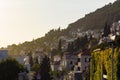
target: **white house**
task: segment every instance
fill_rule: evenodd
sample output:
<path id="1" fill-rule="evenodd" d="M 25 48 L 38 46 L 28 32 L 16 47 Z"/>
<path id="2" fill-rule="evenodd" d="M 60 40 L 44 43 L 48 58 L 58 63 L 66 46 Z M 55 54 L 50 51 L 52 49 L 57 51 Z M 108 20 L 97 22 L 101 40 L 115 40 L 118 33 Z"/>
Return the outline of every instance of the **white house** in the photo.
<path id="1" fill-rule="evenodd" d="M 114 22 L 112 25 L 111 30 L 112 34 L 116 35 L 120 35 L 120 19 L 118 22 Z"/>
<path id="2" fill-rule="evenodd" d="M 81 73 L 82 72 L 89 68 L 90 64 L 90 60 L 91 56 L 90 51 L 89 49 L 82 51 L 82 53 L 78 54 L 78 65 L 80 68 Z"/>
<path id="3" fill-rule="evenodd" d="M 64 68 L 68 69 L 69 70 L 73 70 L 74 66 L 75 65 L 77 61 L 77 57 L 74 53 L 66 52 L 65 52 L 63 57 L 62 58 L 61 64 L 63 67 Z"/>
<path id="4" fill-rule="evenodd" d="M 72 80 L 76 79 L 75 80 L 77 79 L 75 78 L 79 76 L 76 75 L 80 75 L 81 77 L 84 76 L 80 74 L 85 74 L 89 75 L 90 61 L 91 56 L 90 51 L 91 50 L 87 49 L 85 50 L 81 51 L 83 50 L 81 50 L 77 52 L 73 53 L 67 52 L 65 53 L 62 59 L 61 64 L 63 67 L 64 68 L 69 69 L 67 70 L 73 71 L 71 73 L 73 76 Z"/>
<path id="5" fill-rule="evenodd" d="M 77 56 L 79 57 L 77 58 L 77 65 L 75 65 L 75 67 L 74 67 L 74 71 L 73 70 L 74 78 L 78 77 L 76 76 L 76 74 L 81 76 L 81 77 L 88 76 L 89 79 L 89 75 L 91 74 L 89 73 L 90 72 L 90 59 L 91 59 L 91 54 L 90 54 L 90 50 L 88 49 L 79 52 Z M 82 80 L 82 79 L 79 79 Z M 80 74 L 81 74 L 81 75 Z M 75 77 L 76 76 L 76 77 Z M 75 79 L 76 80 L 76 79 Z"/>
<path id="6" fill-rule="evenodd" d="M 54 61 L 51 65 L 52 72 L 53 71 L 62 71 L 62 66 L 60 65 L 60 61 Z"/>

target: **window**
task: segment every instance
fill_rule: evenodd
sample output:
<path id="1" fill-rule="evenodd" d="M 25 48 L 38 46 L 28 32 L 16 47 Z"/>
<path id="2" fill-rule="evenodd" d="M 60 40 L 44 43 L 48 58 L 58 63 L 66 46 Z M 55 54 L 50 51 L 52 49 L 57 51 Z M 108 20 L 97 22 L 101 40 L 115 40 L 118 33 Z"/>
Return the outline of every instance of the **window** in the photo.
<path id="1" fill-rule="evenodd" d="M 92 58 L 89 58 L 89 63 L 91 59 Z"/>
<path id="2" fill-rule="evenodd" d="M 90 62 L 90 58 L 85 58 L 85 62 Z"/>
<path id="3" fill-rule="evenodd" d="M 76 62 L 75 65 L 78 65 L 78 62 Z"/>
<path id="4" fill-rule="evenodd" d="M 87 69 L 85 65 L 85 71 Z"/>
<path id="5" fill-rule="evenodd" d="M 85 62 L 87 62 L 87 58 L 85 58 Z"/>
<path id="6" fill-rule="evenodd" d="M 80 67 L 78 67 L 77 70 L 80 71 Z"/>
<path id="7" fill-rule="evenodd" d="M 73 67 L 72 65 L 71 70 L 74 70 L 74 66 Z"/>
<path id="8" fill-rule="evenodd" d="M 73 63 L 71 60 L 70 62 L 71 66 Z"/>
<path id="9" fill-rule="evenodd" d="M 78 62 L 80 62 L 80 58 L 78 58 Z"/>

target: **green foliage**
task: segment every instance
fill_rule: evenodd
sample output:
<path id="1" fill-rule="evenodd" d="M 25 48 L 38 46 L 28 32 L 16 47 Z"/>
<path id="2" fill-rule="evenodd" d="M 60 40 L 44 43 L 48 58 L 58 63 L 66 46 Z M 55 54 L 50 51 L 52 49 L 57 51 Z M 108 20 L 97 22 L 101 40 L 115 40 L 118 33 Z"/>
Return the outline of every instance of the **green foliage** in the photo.
<path id="1" fill-rule="evenodd" d="M 116 64 L 117 68 L 117 73 L 116 71 L 117 80 L 120 80 L 120 51 L 118 52 L 117 61 L 117 66 Z"/>
<path id="2" fill-rule="evenodd" d="M 104 27 L 104 35 L 102 36 L 107 37 L 110 33 L 110 26 L 106 23 Z"/>
<path id="3" fill-rule="evenodd" d="M 19 64 L 16 60 L 12 59 L 7 59 L 0 62 L 0 80 L 18 80 L 17 77 L 18 79 L 18 74 L 20 71 L 24 71 L 24 70 L 23 66 Z"/>
<path id="4" fill-rule="evenodd" d="M 58 51 L 61 51 L 62 49 L 62 40 L 60 38 L 58 45 Z"/>
<path id="5" fill-rule="evenodd" d="M 68 43 L 67 51 L 69 52 L 73 52 L 74 51 L 74 47 L 73 42 L 69 42 L 71 43 Z"/>
<path id="6" fill-rule="evenodd" d="M 37 72 L 40 68 L 40 64 L 34 64 L 31 68 L 31 70 Z"/>
<path id="7" fill-rule="evenodd" d="M 90 80 L 101 80 L 102 73 L 107 74 L 108 80 L 111 80 L 111 72 L 112 74 L 111 69 L 111 59 L 112 49 L 111 48 L 107 49 L 98 51 L 92 53 L 92 58 L 90 66 Z M 119 72 L 120 68 L 119 70 L 120 66 L 120 56 L 119 52 L 120 54 L 120 49 L 115 48 L 114 51 L 114 65 L 113 65 L 114 67 L 114 71 L 113 76 L 114 74 L 114 80 L 119 80 L 120 79 L 119 74 L 120 76 L 120 70 Z"/>
<path id="8" fill-rule="evenodd" d="M 120 36 L 116 36 L 115 45 L 118 47 L 120 47 Z"/>
<path id="9" fill-rule="evenodd" d="M 67 51 L 71 52 L 78 51 L 80 49 L 86 49 L 88 47 L 89 41 L 87 37 L 87 35 L 84 36 L 79 38 L 78 38 L 72 42 L 71 41 L 68 45 Z"/>
<path id="10" fill-rule="evenodd" d="M 51 73 L 54 78 L 59 78 L 61 73 L 60 71 L 52 71 L 52 73 Z"/>
<path id="11" fill-rule="evenodd" d="M 46 55 L 43 59 L 43 60 L 40 67 L 41 80 L 51 80 L 50 77 L 51 79 L 50 72 L 51 68 L 50 67 L 50 60 Z"/>

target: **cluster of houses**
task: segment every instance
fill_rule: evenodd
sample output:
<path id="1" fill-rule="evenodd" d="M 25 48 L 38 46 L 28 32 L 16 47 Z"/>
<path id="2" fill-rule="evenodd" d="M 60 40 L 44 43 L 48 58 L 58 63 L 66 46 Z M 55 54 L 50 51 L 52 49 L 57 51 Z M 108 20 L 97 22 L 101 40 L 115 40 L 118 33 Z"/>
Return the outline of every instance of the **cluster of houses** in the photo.
<path id="1" fill-rule="evenodd" d="M 90 61 L 91 57 L 90 50 L 88 49 L 85 50 L 82 51 L 81 49 L 80 51 L 71 53 L 72 52 L 65 52 L 63 56 L 62 57 L 60 56 L 54 56 L 54 60 L 51 65 L 52 70 L 55 71 L 61 71 L 65 69 L 71 72 L 69 73 L 67 79 L 72 80 L 82 80 L 82 79 L 85 73 L 89 78 L 89 74 L 90 70 L 89 71 L 90 67 Z M 80 76 L 77 76 L 78 75 Z"/>
<path id="2" fill-rule="evenodd" d="M 63 56 L 58 56 L 60 55 L 54 56 L 53 61 L 51 64 L 51 67 L 53 71 L 61 71 L 65 69 L 67 69 L 69 71 L 67 79 L 70 80 L 83 80 L 83 79 L 85 75 L 85 79 L 87 76 L 88 80 L 89 80 L 90 72 L 90 61 L 91 57 L 90 50 L 88 49 L 84 50 L 80 50 L 77 52 L 64 52 Z M 104 32 L 104 30 L 102 29 L 98 31 L 99 30 L 89 30 L 85 32 L 83 32 L 81 33 L 79 29 L 77 33 L 73 32 L 71 33 L 75 35 L 76 33 L 78 37 L 84 36 L 84 34 L 87 34 L 89 38 L 90 35 L 93 35 L 91 36 L 99 40 L 99 43 L 98 44 L 102 43 L 102 41 L 105 41 L 103 40 L 109 38 L 109 36 L 113 35 L 117 36 L 115 35 L 120 35 L 120 21 L 116 22 L 115 22 L 111 25 L 110 30 L 111 33 L 106 37 L 104 37 L 102 36 Z M 69 42 L 69 40 L 72 41 L 74 41 L 74 39 L 71 39 L 67 40 L 65 36 L 64 38 L 62 35 L 62 39 L 64 39 Z M 61 78 L 60 80 L 62 80 Z"/>

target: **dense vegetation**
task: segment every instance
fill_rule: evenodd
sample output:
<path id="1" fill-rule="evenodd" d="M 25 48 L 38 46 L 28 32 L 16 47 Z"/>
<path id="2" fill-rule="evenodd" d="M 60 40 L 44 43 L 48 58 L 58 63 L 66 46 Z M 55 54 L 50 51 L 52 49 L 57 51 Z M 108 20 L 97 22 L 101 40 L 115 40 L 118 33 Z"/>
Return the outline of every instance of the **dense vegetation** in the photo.
<path id="1" fill-rule="evenodd" d="M 97 51 L 92 53 L 91 69 L 91 75 L 90 73 L 91 77 L 91 80 L 101 80 L 102 74 L 106 74 L 108 78 L 108 80 L 111 80 L 111 72 L 112 74 L 111 69 L 111 58 L 112 50 L 110 47 L 109 49 Z M 119 48 L 115 48 L 114 51 L 114 74 L 113 72 L 114 76 L 114 80 L 120 80 L 120 75 L 119 77 L 120 73 L 120 49 Z"/>
<path id="2" fill-rule="evenodd" d="M 51 71 L 50 66 L 50 60 L 46 55 L 43 59 L 42 63 L 41 61 L 40 72 L 41 76 L 41 80 L 51 80 L 50 69 Z"/>
<path id="3" fill-rule="evenodd" d="M 11 58 L 4 60 L 0 62 L 0 80 L 18 80 L 18 73 L 20 73 L 20 72 L 25 70 L 23 66 L 16 61 L 15 59 L 9 59 Z"/>
<path id="4" fill-rule="evenodd" d="M 91 58 L 91 62 L 90 69 L 91 73 L 90 74 L 91 80 L 101 80 L 101 78 L 103 77 L 103 73 L 105 75 L 107 75 L 108 80 L 111 80 L 111 76 L 112 72 L 111 73 L 112 61 L 112 53 L 113 55 L 113 63 L 114 69 L 113 67 L 114 73 L 113 71 L 114 79 L 112 80 L 120 80 L 120 75 L 119 77 L 120 73 L 120 36 L 117 36 L 114 42 L 112 44 L 115 46 L 111 46 L 111 43 L 102 43 L 102 44 L 97 46 L 96 49 L 97 50 L 92 51 Z"/>

